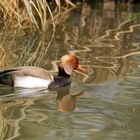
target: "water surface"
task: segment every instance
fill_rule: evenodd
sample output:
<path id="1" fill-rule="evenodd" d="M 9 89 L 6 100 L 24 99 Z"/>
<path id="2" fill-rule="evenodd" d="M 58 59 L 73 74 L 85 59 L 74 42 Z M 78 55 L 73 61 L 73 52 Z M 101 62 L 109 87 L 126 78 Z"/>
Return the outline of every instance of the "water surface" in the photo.
<path id="1" fill-rule="evenodd" d="M 0 33 L 0 38 L 1 42 L 0 47 L 0 68 L 1 70 L 12 67 L 19 66 L 39 66 L 48 69 L 51 73 L 55 75 L 57 71 L 57 65 L 61 56 L 69 53 L 74 54 L 79 57 L 80 63 L 87 69 L 87 73 L 74 72 L 72 76 L 72 84 L 68 86 L 52 91 L 48 91 L 47 89 L 23 89 L 19 88 L 15 89 L 6 86 L 0 85 L 0 140 L 47 140 L 51 139 L 62 140 L 60 139 L 69 140 L 93 139 L 102 140 L 115 140 L 117 139 L 122 140 L 126 139 L 138 140 L 140 136 L 140 83 L 140 21 L 139 4 L 135 7 L 131 5 L 122 5 L 116 8 L 111 6 L 110 9 L 106 9 L 106 5 L 100 5 L 95 8 L 95 7 L 84 4 L 82 8 L 73 9 L 71 12 L 61 16 L 61 20 L 57 23 L 55 35 L 50 28 L 46 33 L 36 33 L 31 35 L 31 33 L 18 31 L 16 33 L 4 31 Z"/>

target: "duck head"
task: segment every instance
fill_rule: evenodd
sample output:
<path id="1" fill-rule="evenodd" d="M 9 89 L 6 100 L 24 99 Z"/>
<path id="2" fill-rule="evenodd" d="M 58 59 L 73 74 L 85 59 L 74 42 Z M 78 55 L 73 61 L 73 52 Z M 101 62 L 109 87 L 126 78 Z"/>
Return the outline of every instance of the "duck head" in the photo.
<path id="1" fill-rule="evenodd" d="M 87 71 L 79 64 L 79 61 L 77 57 L 73 55 L 65 55 L 61 57 L 59 67 L 59 74 L 57 75 L 62 76 L 67 76 L 65 75 L 70 76 L 73 71 L 76 70 L 83 72 Z"/>

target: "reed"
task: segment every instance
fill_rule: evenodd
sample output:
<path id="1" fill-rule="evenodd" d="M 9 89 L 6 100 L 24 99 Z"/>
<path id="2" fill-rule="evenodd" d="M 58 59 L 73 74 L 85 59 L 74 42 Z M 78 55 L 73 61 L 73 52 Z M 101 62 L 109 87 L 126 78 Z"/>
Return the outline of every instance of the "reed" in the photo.
<path id="1" fill-rule="evenodd" d="M 65 11 L 63 10 L 66 9 L 76 6 L 70 1 L 72 0 L 63 0 L 63 2 L 60 0 L 19 0 L 0 0 L 0 11 L 1 22 L 0 23 L 2 28 L 2 24 L 3 25 L 6 27 L 20 27 L 24 29 L 34 27 L 32 28 L 36 30 L 36 29 L 44 31 L 48 28 L 48 24 L 52 24 L 54 29 L 55 29 L 55 22 L 61 13 Z M 62 7 L 67 7 L 65 8 Z"/>

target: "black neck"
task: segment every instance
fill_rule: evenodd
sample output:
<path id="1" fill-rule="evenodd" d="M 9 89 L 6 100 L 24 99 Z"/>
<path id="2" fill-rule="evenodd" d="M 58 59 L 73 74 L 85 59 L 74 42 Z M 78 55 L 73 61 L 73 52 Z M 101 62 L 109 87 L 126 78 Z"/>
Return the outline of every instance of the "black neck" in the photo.
<path id="1" fill-rule="evenodd" d="M 71 83 L 70 75 L 65 72 L 64 70 L 60 65 L 59 67 L 59 71 L 57 76 L 54 76 L 54 82 L 51 83 L 48 88 L 51 89 L 65 86 Z"/>
<path id="2" fill-rule="evenodd" d="M 64 69 L 64 67 L 63 69 L 60 65 L 58 68 L 59 69 L 58 76 L 60 76 L 70 78 L 70 75 L 65 72 Z"/>

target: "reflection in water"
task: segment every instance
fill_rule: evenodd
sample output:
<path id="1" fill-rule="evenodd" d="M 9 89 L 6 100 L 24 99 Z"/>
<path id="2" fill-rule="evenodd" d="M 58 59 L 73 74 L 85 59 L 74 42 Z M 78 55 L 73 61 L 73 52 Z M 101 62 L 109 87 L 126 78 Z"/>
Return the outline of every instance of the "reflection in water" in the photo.
<path id="1" fill-rule="evenodd" d="M 72 78 L 73 80 L 71 87 L 65 87 L 56 91 L 46 91 L 45 89 L 36 91 L 35 90 L 27 91 L 20 89 L 16 91 L 10 88 L 4 86 L 0 86 L 0 139 L 4 140 L 21 139 L 39 140 L 48 139 L 66 139 L 70 137 L 72 139 L 121 139 L 139 139 L 140 122 L 139 118 L 140 112 L 139 108 L 140 102 L 139 86 L 140 80 L 140 20 L 139 7 L 136 8 L 130 5 L 111 7 L 107 5 L 100 4 L 95 7 L 92 5 L 90 6 L 85 3 L 82 8 L 72 9 L 60 17 L 61 21 L 58 20 L 55 35 L 50 28 L 46 33 L 41 34 L 37 33 L 33 35 L 22 31 L 12 32 L 3 30 L 0 34 L 0 69 L 6 69 L 10 67 L 25 65 L 32 65 L 47 68 L 50 72 L 55 73 L 57 70 L 57 64 L 60 57 L 65 54 L 70 53 L 77 55 L 84 66 L 88 69 L 87 73 L 74 73 Z M 77 105 L 78 109 L 75 109 L 75 104 Z M 107 6 L 111 9 L 106 10 Z M 76 99 L 82 95 L 82 98 Z"/>
<path id="2" fill-rule="evenodd" d="M 48 121 L 49 116 L 45 113 L 46 111 L 51 112 L 55 110 L 49 105 L 50 101 L 55 99 L 56 97 L 57 107 L 58 111 L 63 112 L 69 112 L 74 110 L 75 109 L 76 99 L 83 95 L 83 91 L 80 92 L 75 94 L 70 92 L 70 86 L 66 86 L 57 90 L 57 96 L 55 92 L 56 91 L 48 91 L 45 89 L 26 89 L 18 88 L 14 90 L 14 94 L 6 95 L 2 95 L 1 98 L 2 100 L 0 104 L 2 104 L 1 108 L 0 109 L 2 113 L 1 112 L 0 119 L 0 124 L 1 128 L 0 132 L 1 132 L 0 138 L 3 139 L 9 138 L 10 139 L 21 137 L 21 136 L 20 132 L 22 123 L 26 122 L 27 121 L 36 122 L 40 124 L 44 123 L 44 122 Z M 40 103 L 45 107 L 38 109 L 36 108 L 36 104 L 39 104 L 36 102 L 40 102 L 40 100 L 44 104 Z M 30 114 L 34 116 L 34 118 L 30 118 Z"/>
<path id="3" fill-rule="evenodd" d="M 70 94 L 70 88 L 69 86 L 67 87 L 61 88 L 57 90 L 57 99 L 56 97 L 57 101 L 57 105 L 58 111 L 65 112 L 69 112 L 74 110 L 75 108 L 76 103 L 76 99 L 80 98 L 84 93 L 82 90 L 80 93 L 79 93 L 72 95 L 73 93 Z"/>

